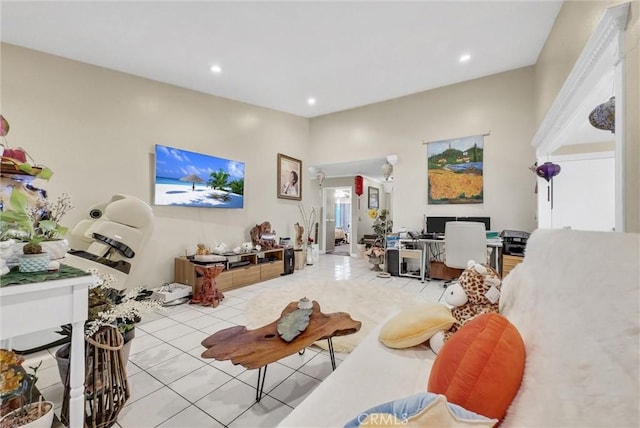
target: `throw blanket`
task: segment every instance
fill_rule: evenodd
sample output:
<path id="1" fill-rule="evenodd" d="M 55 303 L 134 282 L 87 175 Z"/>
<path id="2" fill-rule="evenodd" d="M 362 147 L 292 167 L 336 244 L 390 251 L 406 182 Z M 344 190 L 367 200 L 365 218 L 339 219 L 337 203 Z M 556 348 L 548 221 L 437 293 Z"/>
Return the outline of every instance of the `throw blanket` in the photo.
<path id="1" fill-rule="evenodd" d="M 502 426 L 531 427 L 640 427 L 639 413 L 640 321 L 639 251 L 640 235 L 606 232 L 591 232 L 564 230 L 537 230 L 528 241 L 524 262 L 516 267 L 503 281 L 500 311 L 519 329 L 527 348 L 526 366 L 522 384 Z"/>

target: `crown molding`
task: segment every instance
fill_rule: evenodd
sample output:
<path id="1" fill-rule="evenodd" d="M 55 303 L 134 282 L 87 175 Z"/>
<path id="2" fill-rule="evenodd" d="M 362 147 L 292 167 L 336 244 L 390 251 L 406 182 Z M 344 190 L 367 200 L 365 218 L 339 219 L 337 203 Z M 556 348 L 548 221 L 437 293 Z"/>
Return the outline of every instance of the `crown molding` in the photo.
<path id="1" fill-rule="evenodd" d="M 536 149 L 538 157 L 549 154 L 559 147 L 567 137 L 568 127 L 577 111 L 597 83 L 603 75 L 610 74 L 622 58 L 622 37 L 626 26 L 630 3 L 625 3 L 607 9 L 604 15 L 595 29 L 538 129 L 531 143 Z"/>

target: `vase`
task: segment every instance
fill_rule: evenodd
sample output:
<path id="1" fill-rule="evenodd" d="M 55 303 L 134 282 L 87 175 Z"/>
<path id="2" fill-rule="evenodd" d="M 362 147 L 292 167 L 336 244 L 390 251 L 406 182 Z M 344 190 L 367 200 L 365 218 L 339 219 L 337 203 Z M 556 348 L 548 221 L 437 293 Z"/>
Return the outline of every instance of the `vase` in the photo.
<path id="1" fill-rule="evenodd" d="M 52 402 L 48 401 L 43 401 L 39 403 L 33 403 L 29 405 L 31 410 L 31 407 L 35 407 L 39 404 L 45 407 L 46 411 L 39 416 L 35 419 L 29 422 L 25 423 L 18 423 L 17 426 L 29 428 L 49 428 L 52 426 L 54 417 L 54 406 Z M 15 419 L 20 409 L 18 409 L 9 413 L 0 419 L 0 424 L 5 423 L 9 423 L 8 421 Z M 35 409 L 29 411 L 35 411 Z"/>
<path id="2" fill-rule="evenodd" d="M 48 253 L 41 253 L 37 254 L 24 254 L 20 256 L 19 261 L 19 271 L 25 273 L 30 273 L 34 272 L 47 271 L 49 263 L 50 257 Z"/>
<path id="3" fill-rule="evenodd" d="M 43 252 L 49 254 L 49 260 L 56 260 L 64 258 L 70 247 L 67 239 L 56 239 L 58 240 L 44 241 L 40 242 Z M 10 250 L 4 258 L 8 267 L 19 265 L 19 260 L 23 253 L 22 249 L 27 242 L 15 241 Z"/>
<path id="4" fill-rule="evenodd" d="M 312 261 L 314 262 L 314 263 L 319 261 L 319 254 L 320 256 L 319 248 L 319 244 L 311 244 Z"/>
<path id="5" fill-rule="evenodd" d="M 69 246 L 68 240 L 64 239 L 56 239 L 58 240 L 44 241 L 40 243 L 42 250 L 50 255 L 50 260 L 56 260 L 64 258 L 70 247 Z"/>
<path id="6" fill-rule="evenodd" d="M 313 252 L 311 246 L 310 244 L 305 251 L 306 255 L 306 265 L 313 265 L 314 260 L 313 259 Z"/>
<path id="7" fill-rule="evenodd" d="M 295 270 L 303 270 L 306 263 L 306 254 L 305 250 L 301 249 L 295 249 L 294 252 L 294 264 Z"/>
<path id="8" fill-rule="evenodd" d="M 381 256 L 370 256 L 368 260 L 368 262 L 372 264 L 373 265 L 372 270 L 375 271 L 382 271 L 381 267 L 380 269 L 380 264 L 384 263 L 384 258 Z"/>

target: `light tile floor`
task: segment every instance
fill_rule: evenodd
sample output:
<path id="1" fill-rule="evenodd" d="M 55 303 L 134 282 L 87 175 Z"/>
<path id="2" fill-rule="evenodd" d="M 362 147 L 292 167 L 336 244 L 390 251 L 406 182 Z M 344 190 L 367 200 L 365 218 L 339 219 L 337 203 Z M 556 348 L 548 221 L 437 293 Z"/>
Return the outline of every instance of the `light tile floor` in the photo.
<path id="1" fill-rule="evenodd" d="M 218 330 L 233 326 L 246 324 L 245 309 L 247 302 L 263 290 L 308 280 L 362 280 L 416 293 L 419 300 L 438 301 L 442 299 L 444 288 L 441 281 L 421 282 L 416 279 L 402 277 L 378 278 L 365 260 L 342 256 L 322 255 L 317 263 L 289 275 L 224 293 L 225 298 L 219 307 L 213 308 L 184 304 L 145 316 L 136 331 L 127 368 L 131 397 L 121 412 L 116 426 L 124 428 L 159 427 L 193 428 L 198 427 L 274 427 L 284 418 L 332 372 L 328 352 L 312 346 L 302 355 L 293 355 L 269 366 L 264 389 L 265 395 L 259 403 L 255 402 L 257 370 L 246 370 L 229 362 L 200 358 L 202 351 L 201 341 Z M 63 392 L 54 355 L 56 348 L 26 355 L 26 365 L 42 360 L 38 384 L 45 398 L 55 403 L 58 415 L 62 404 Z M 349 354 L 336 354 L 338 365 Z"/>

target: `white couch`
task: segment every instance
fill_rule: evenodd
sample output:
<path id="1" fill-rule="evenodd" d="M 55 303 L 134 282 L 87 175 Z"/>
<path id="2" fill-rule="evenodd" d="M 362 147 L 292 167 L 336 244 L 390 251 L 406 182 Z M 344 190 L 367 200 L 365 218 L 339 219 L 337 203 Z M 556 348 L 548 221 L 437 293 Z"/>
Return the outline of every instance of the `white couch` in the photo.
<path id="1" fill-rule="evenodd" d="M 529 239 L 524 262 L 517 266 L 504 281 L 500 303 L 501 312 L 516 326 L 523 338 L 527 353 L 525 371 L 521 386 L 503 421 L 502 427 L 640 427 L 639 359 L 640 345 L 640 235 L 602 232 L 586 232 L 566 230 L 536 230 Z M 369 407 L 425 391 L 431 367 L 436 357 L 426 345 L 403 350 L 388 349 L 377 340 L 383 320 L 328 378 L 311 393 L 279 426 L 286 427 L 340 427 Z"/>

